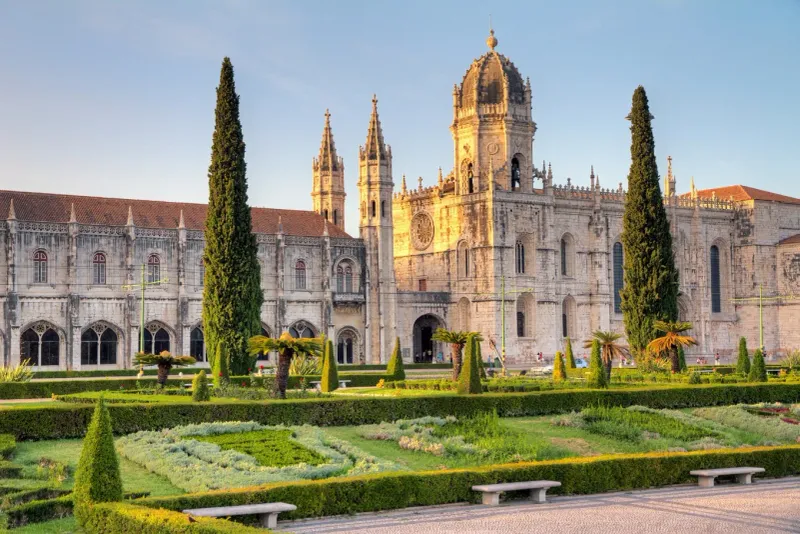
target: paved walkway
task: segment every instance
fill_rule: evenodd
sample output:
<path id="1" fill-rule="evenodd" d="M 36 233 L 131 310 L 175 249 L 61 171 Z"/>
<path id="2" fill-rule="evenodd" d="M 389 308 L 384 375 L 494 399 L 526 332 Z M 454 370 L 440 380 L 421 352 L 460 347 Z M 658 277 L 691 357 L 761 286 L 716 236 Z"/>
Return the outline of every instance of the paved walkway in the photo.
<path id="1" fill-rule="evenodd" d="M 390 512 L 363 514 L 355 516 L 279 523 L 280 529 L 298 533 L 330 534 L 336 533 L 374 534 L 449 533 L 607 533 L 619 534 L 668 533 L 746 533 L 751 534 L 800 532 L 800 478 L 786 478 L 775 480 L 766 480 L 747 486 L 728 484 L 708 489 L 691 486 L 677 486 L 655 490 L 553 498 L 551 503 L 538 505 L 518 501 L 496 507 L 477 505 L 452 505 L 436 507 L 412 508 Z"/>

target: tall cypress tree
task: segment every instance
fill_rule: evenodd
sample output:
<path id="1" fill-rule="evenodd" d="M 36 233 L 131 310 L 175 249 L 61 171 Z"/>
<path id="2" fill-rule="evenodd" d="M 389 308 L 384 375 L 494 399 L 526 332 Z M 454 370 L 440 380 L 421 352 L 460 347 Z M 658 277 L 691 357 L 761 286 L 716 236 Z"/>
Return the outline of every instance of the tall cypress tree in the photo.
<path id="1" fill-rule="evenodd" d="M 648 101 L 644 88 L 640 85 L 634 92 L 630 115 L 632 139 L 631 148 L 631 164 L 628 180 L 628 190 L 623 220 L 622 242 L 624 249 L 624 286 L 621 292 L 623 314 L 628 342 L 634 354 L 639 355 L 656 334 L 652 323 L 657 320 L 672 321 L 677 320 L 678 274 L 675 267 L 670 229 L 660 187 L 651 122 L 653 118 L 649 110 Z"/>
<path id="2" fill-rule="evenodd" d="M 203 310 L 204 336 L 208 354 L 215 359 L 218 347 L 222 343 L 230 359 L 230 369 L 233 374 L 246 374 L 251 366 L 253 357 L 248 355 L 247 344 L 249 338 L 260 333 L 260 309 L 262 302 L 256 240 L 252 231 L 251 214 L 248 204 L 245 153 L 245 147 L 239 115 L 239 98 L 235 91 L 233 67 L 227 56 L 222 63 L 216 106 L 211 161 L 208 173 L 209 183 L 209 202 L 206 220 L 204 257 L 205 267 Z"/>

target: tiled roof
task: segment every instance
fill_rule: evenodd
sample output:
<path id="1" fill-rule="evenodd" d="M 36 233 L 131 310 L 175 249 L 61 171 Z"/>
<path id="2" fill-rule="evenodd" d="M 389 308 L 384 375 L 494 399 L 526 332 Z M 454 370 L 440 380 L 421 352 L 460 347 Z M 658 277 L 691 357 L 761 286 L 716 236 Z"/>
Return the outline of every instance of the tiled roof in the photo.
<path id="1" fill-rule="evenodd" d="M 696 192 L 700 198 L 711 198 L 715 193 L 717 199 L 724 200 L 728 200 L 732 197 L 734 201 L 746 201 L 751 200 L 770 201 L 794 204 L 800 204 L 800 199 L 784 195 L 774 193 L 743 185 L 733 185 L 728 186 L 699 190 Z M 690 196 L 692 193 L 686 193 L 680 196 Z"/>
<path id="2" fill-rule="evenodd" d="M 183 211 L 185 227 L 189 230 L 203 230 L 208 206 L 203 204 L 68 195 L 0 190 L 0 219 L 7 218 L 10 202 L 13 197 L 16 218 L 21 221 L 69 223 L 71 207 L 73 203 L 77 222 L 83 224 L 122 226 L 127 224 L 129 206 L 131 208 L 135 227 L 173 229 L 178 227 L 181 209 Z M 277 234 L 279 218 L 285 234 L 297 236 L 323 236 L 324 218 L 316 212 L 253 207 L 251 211 L 253 231 L 257 233 Z M 330 237 L 350 237 L 347 233 L 332 224 L 327 224 Z"/>
<path id="3" fill-rule="evenodd" d="M 796 234 L 796 235 L 791 236 L 784 239 L 779 242 L 778 245 L 800 244 L 800 234 Z"/>

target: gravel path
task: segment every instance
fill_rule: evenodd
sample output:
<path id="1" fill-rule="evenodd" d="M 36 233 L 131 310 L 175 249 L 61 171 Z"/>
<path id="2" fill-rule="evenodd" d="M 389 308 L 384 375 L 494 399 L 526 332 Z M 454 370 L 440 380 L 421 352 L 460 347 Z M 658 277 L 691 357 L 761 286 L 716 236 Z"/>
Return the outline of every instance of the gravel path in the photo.
<path id="1" fill-rule="evenodd" d="M 457 533 L 461 534 L 494 532 L 511 533 L 611 533 L 615 534 L 674 533 L 746 533 L 751 534 L 800 532 L 800 477 L 766 480 L 748 486 L 726 484 L 708 489 L 691 486 L 678 486 L 655 490 L 553 498 L 549 504 L 536 505 L 518 501 L 496 507 L 477 505 L 452 505 L 436 507 L 412 508 L 391 512 L 362 514 L 355 516 L 279 523 L 280 529 L 297 533 L 346 533 L 366 534 Z"/>

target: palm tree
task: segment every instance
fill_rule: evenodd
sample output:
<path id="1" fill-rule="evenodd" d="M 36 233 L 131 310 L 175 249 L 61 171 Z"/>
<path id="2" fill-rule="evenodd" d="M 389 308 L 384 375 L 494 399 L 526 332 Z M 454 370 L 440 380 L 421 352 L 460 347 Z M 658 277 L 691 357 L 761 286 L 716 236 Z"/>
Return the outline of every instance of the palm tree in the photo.
<path id="1" fill-rule="evenodd" d="M 680 363 L 678 351 L 678 347 L 689 347 L 697 344 L 696 339 L 684 333 L 692 329 L 692 323 L 678 321 L 674 322 L 656 321 L 653 324 L 654 329 L 664 333 L 664 335 L 653 340 L 647 345 L 647 349 L 656 353 L 662 353 L 666 352 L 670 354 L 672 372 L 676 373 L 680 372 Z"/>
<path id="2" fill-rule="evenodd" d="M 612 364 L 614 358 L 626 357 L 630 355 L 629 348 L 616 342 L 624 336 L 615 332 L 598 330 L 592 333 L 592 338 L 584 341 L 583 348 L 591 348 L 594 340 L 598 341 L 601 348 L 601 357 L 605 370 L 607 379 L 610 381 Z"/>
<path id="3" fill-rule="evenodd" d="M 135 355 L 133 363 L 138 366 L 153 365 L 157 365 L 158 369 L 158 375 L 157 383 L 163 387 L 166 383 L 170 370 L 174 367 L 196 364 L 195 358 L 188 356 L 173 356 L 167 351 L 163 351 L 158 355 L 140 352 Z"/>
<path id="4" fill-rule="evenodd" d="M 452 349 L 453 371 L 453 380 L 457 382 L 462 366 L 462 350 L 467 341 L 467 337 L 471 334 L 475 336 L 477 341 L 480 342 L 484 340 L 479 333 L 453 330 L 452 331 L 441 328 L 437 328 L 432 337 L 432 340 L 450 344 Z"/>
<path id="5" fill-rule="evenodd" d="M 276 391 L 281 398 L 285 398 L 289 374 L 289 369 L 292 359 L 296 355 L 319 357 L 323 346 L 322 338 L 294 338 L 287 332 L 283 332 L 279 338 L 271 338 L 263 336 L 254 336 L 249 339 L 249 351 L 251 355 L 264 354 L 275 351 L 279 354 L 275 383 Z"/>

